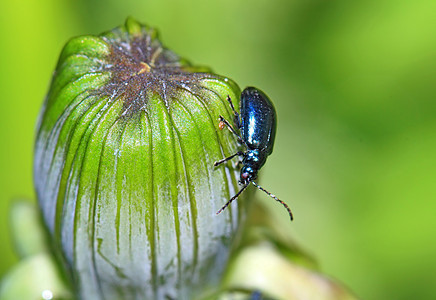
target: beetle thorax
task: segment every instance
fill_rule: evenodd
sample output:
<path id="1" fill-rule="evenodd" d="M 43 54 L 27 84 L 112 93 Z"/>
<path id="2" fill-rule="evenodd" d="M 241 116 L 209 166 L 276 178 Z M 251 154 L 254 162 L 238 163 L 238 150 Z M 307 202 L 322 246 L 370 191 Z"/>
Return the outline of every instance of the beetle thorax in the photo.
<path id="1" fill-rule="evenodd" d="M 245 154 L 243 160 L 243 166 L 240 172 L 240 181 L 242 184 L 246 184 L 257 178 L 257 174 L 259 169 L 263 166 L 266 160 L 267 155 L 263 152 L 257 149 L 255 150 L 248 150 Z"/>

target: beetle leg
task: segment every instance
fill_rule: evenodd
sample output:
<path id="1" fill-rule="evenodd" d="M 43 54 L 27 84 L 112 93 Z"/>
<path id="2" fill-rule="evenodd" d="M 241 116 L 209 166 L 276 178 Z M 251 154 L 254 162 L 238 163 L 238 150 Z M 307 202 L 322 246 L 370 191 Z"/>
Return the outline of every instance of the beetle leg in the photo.
<path id="1" fill-rule="evenodd" d="M 242 156 L 245 154 L 241 151 L 238 151 L 238 152 L 232 155 L 221 160 L 215 162 L 214 165 L 215 166 L 217 166 L 229 160 L 230 160 L 236 156 Z"/>
<path id="2" fill-rule="evenodd" d="M 230 96 L 228 94 L 227 98 L 227 102 L 228 101 L 234 114 L 234 122 L 237 128 L 240 128 L 240 117 L 238 112 L 236 111 Z"/>
<path id="3" fill-rule="evenodd" d="M 251 182 L 260 190 L 264 192 L 271 197 L 283 205 L 287 210 L 289 214 L 291 221 L 293 220 L 293 215 L 290 209 L 287 204 L 278 198 L 273 194 L 269 192 L 263 188 L 253 181 Z"/>
<path id="4" fill-rule="evenodd" d="M 235 168 L 233 169 L 239 169 L 243 163 L 241 160 L 237 160 L 239 161 L 235 162 L 233 167 Z"/>
<path id="5" fill-rule="evenodd" d="M 235 130 L 232 126 L 225 118 L 220 115 L 219 120 L 220 120 L 220 129 L 222 125 L 221 124 L 224 124 L 233 134 L 237 136 L 239 144 L 245 144 L 240 136 Z"/>

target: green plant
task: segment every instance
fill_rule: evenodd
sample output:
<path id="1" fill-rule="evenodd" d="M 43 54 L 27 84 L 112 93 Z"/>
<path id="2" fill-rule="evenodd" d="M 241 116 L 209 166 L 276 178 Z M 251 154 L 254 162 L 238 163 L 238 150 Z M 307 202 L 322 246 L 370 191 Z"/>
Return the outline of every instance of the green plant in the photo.
<path id="1" fill-rule="evenodd" d="M 81 299 L 225 299 L 231 297 L 245 297 L 258 290 L 267 297 L 289 299 L 301 294 L 328 299 L 350 299 L 349 294 L 337 285 L 307 268 L 315 266 L 291 241 L 290 236 L 280 234 L 274 217 L 264 208 L 251 210 L 251 221 L 247 221 L 243 198 L 219 216 L 214 215 L 237 189 L 237 170 L 229 163 L 225 167 L 213 168 L 213 162 L 238 150 L 237 140 L 227 131 L 218 130 L 218 115 L 232 119 L 232 112 L 226 100 L 227 96 L 237 100 L 241 89 L 231 80 L 213 73 L 207 68 L 194 66 L 164 47 L 159 41 L 156 31 L 129 18 L 125 25 L 97 36 L 81 36 L 69 41 L 62 52 L 39 120 L 35 147 L 34 180 L 44 225 L 35 221 L 35 228 L 46 227 L 51 247 L 42 247 L 30 257 L 43 253 L 52 267 L 48 268 L 55 279 L 52 283 L 60 297 L 77 297 Z M 14 285 L 22 276 L 6 277 L 0 295 L 7 298 L 14 294 Z"/>

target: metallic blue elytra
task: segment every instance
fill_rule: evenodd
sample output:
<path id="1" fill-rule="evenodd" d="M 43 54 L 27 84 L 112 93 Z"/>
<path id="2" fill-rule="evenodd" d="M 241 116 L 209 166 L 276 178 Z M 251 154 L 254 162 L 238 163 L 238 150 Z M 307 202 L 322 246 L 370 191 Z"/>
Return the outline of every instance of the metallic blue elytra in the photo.
<path id="1" fill-rule="evenodd" d="M 241 94 L 240 126 L 237 126 L 240 128 L 242 139 L 248 150 L 244 156 L 243 161 L 243 166 L 240 173 L 241 181 L 244 184 L 257 178 L 257 171 L 265 164 L 267 156 L 272 153 L 274 144 L 276 129 L 276 114 L 275 109 L 270 99 L 261 91 L 253 87 L 247 87 Z"/>
<path id="2" fill-rule="evenodd" d="M 241 109 L 240 113 L 236 112 L 233 103 L 228 95 L 227 99 L 234 113 L 234 121 L 241 134 L 240 136 L 233 127 L 227 120 L 220 116 L 220 130 L 226 125 L 230 131 L 238 137 L 238 141 L 246 147 L 246 151 L 240 151 L 230 156 L 215 162 L 213 166 L 217 166 L 237 156 L 242 157 L 242 167 L 240 171 L 240 182 L 243 186 L 240 191 L 227 202 L 216 214 L 220 213 L 247 188 L 251 182 L 258 188 L 283 205 L 287 210 L 292 221 L 293 215 L 287 204 L 260 186 L 254 181 L 257 177 L 257 173 L 265 163 L 267 158 L 273 151 L 277 122 L 276 112 L 273 104 L 266 94 L 254 87 L 246 87 L 241 94 Z"/>
<path id="3" fill-rule="evenodd" d="M 269 98 L 261 91 L 253 87 L 248 87 L 241 93 L 241 110 L 240 114 L 241 122 L 241 134 L 248 148 L 252 150 L 258 149 L 270 155 L 272 152 L 274 144 L 276 129 L 276 112 L 273 104 Z"/>

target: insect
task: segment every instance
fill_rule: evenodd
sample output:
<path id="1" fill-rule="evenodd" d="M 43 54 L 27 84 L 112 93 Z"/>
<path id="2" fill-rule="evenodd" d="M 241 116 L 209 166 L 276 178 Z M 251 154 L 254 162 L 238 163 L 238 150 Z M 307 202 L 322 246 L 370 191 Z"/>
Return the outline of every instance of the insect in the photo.
<path id="1" fill-rule="evenodd" d="M 216 213 L 219 214 L 245 190 L 248 186 L 251 183 L 284 206 L 287 210 L 292 221 L 294 216 L 287 204 L 282 201 L 273 194 L 264 189 L 255 182 L 258 172 L 265 163 L 268 156 L 272 153 L 273 149 L 276 130 L 276 113 L 273 105 L 270 99 L 261 91 L 253 87 L 246 87 L 241 94 L 241 102 L 240 114 L 236 111 L 232 102 L 231 98 L 227 96 L 228 101 L 234 114 L 234 123 L 242 135 L 239 135 L 230 123 L 223 117 L 219 115 L 219 128 L 222 129 L 226 126 L 238 139 L 239 143 L 245 146 L 246 150 L 238 152 L 230 156 L 215 162 L 213 166 L 218 166 L 237 156 L 241 157 L 243 166 L 240 171 L 240 178 L 239 183 L 244 186 Z"/>

